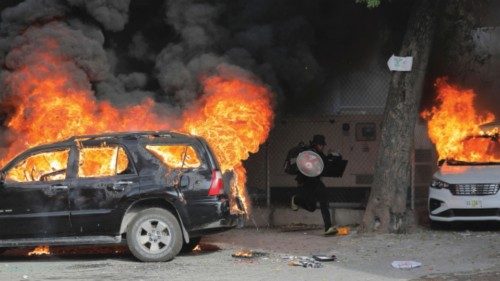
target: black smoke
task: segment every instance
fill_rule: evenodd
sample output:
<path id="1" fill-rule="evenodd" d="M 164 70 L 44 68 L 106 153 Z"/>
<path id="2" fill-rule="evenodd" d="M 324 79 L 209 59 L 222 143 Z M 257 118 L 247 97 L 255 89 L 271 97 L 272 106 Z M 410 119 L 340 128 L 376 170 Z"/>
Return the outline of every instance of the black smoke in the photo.
<path id="1" fill-rule="evenodd" d="M 211 1 L 189 0 L 128 0 L 124 1 L 116 0 L 37 0 L 15 1 L 10 0 L 1 2 L 2 8 L 0 30 L 0 61 L 4 78 L 14 71 L 25 54 L 11 50 L 27 42 L 36 47 L 36 40 L 48 33 L 57 38 L 61 45 L 60 49 L 85 75 L 84 80 L 89 83 L 98 98 L 107 99 L 118 105 L 135 103 L 147 96 L 153 97 L 174 112 L 180 112 L 200 96 L 200 78 L 218 72 L 218 65 L 224 65 L 249 73 L 269 86 L 276 95 L 279 110 L 292 111 L 326 95 L 329 83 L 340 73 L 360 69 L 382 52 L 385 57 L 398 48 L 410 1 L 402 1 L 372 10 L 352 1 L 300 0 L 223 0 Z M 376 63 L 383 65 L 385 60 L 375 58 Z"/>

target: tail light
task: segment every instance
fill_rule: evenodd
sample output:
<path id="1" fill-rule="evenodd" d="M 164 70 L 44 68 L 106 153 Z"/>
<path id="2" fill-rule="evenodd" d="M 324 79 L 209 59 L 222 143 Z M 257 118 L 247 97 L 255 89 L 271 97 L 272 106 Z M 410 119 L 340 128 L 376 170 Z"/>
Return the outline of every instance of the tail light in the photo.
<path id="1" fill-rule="evenodd" d="M 211 182 L 210 187 L 208 193 L 209 196 L 215 196 L 220 195 L 224 193 L 224 187 L 223 182 L 222 175 L 221 171 L 217 170 L 213 170 L 212 173 Z"/>

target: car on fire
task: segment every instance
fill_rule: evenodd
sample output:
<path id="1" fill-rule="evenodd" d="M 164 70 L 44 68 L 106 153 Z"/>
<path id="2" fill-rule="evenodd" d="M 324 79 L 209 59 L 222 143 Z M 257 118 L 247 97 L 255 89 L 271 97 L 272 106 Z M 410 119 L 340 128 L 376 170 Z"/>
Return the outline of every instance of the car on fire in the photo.
<path id="1" fill-rule="evenodd" d="M 440 226 L 444 222 L 467 221 L 500 221 L 500 162 L 496 160 L 494 161 L 464 161 L 451 159 L 439 160 L 439 169 L 434 175 L 429 190 L 428 204 L 429 208 L 429 215 L 431 222 L 431 226 Z M 481 132 L 494 132 L 491 133 L 468 137 L 467 139 L 474 138 L 480 144 L 481 148 L 487 156 L 493 159 L 500 159 L 500 146 L 498 130 L 500 123 L 493 122 L 480 126 Z"/>
<path id="2" fill-rule="evenodd" d="M 224 183 L 218 161 L 205 140 L 199 137 L 170 132 L 133 132 L 72 137 L 64 141 L 31 148 L 17 156 L 1 170 L 0 197 L 0 248 L 45 245 L 90 245 L 126 243 L 132 254 L 141 261 L 167 261 L 172 259 L 182 250 L 190 250 L 199 242 L 202 235 L 227 230 L 237 225 L 237 218 L 230 213 L 228 187 Z"/>

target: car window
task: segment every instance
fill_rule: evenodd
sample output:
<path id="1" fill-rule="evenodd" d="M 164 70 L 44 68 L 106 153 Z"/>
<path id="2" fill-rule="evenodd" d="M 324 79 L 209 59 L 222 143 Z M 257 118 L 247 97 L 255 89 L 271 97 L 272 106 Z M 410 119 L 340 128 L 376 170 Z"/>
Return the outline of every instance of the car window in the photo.
<path id="1" fill-rule="evenodd" d="M 188 145 L 167 145 L 163 144 L 161 145 L 146 145 L 146 149 L 150 151 L 154 155 L 158 158 L 166 165 L 171 168 L 197 168 L 201 166 L 202 162 L 200 158 L 193 147 Z"/>
<path id="2" fill-rule="evenodd" d="M 80 147 L 79 152 L 79 162 L 78 175 L 80 178 L 93 177 L 100 177 L 113 176 L 123 174 L 134 174 L 135 171 L 123 147 L 116 145 L 109 145 L 111 146 L 87 147 Z"/>
<path id="3" fill-rule="evenodd" d="M 66 177 L 66 171 L 69 153 L 69 149 L 62 150 L 48 151 L 31 155 L 20 161 L 6 173 L 6 181 L 17 182 L 30 182 L 47 181 L 64 180 Z"/>

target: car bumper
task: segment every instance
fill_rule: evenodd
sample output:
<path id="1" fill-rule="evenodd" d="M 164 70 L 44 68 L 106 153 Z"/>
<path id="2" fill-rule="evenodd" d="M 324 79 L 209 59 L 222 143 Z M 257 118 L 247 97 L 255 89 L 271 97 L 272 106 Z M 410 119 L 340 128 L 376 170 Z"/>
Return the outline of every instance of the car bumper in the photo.
<path id="1" fill-rule="evenodd" d="M 498 192 L 494 195 L 474 196 L 460 196 L 454 195 L 447 189 L 438 189 L 430 187 L 428 204 L 429 208 L 429 218 L 434 221 L 452 222 L 455 221 L 500 221 L 500 192 Z"/>
<path id="2" fill-rule="evenodd" d="M 235 215 L 231 215 L 231 216 L 202 226 L 199 228 L 190 230 L 188 234 L 192 237 L 196 237 L 210 234 L 217 233 L 229 230 L 237 226 L 240 219 L 239 217 Z"/>
<path id="3" fill-rule="evenodd" d="M 199 223 L 192 225 L 192 227 L 189 231 L 190 236 L 199 236 L 207 234 L 221 232 L 233 228 L 237 226 L 240 219 L 238 215 L 231 214 L 230 209 L 230 205 L 228 200 L 219 200 L 217 201 L 212 201 L 198 202 L 196 209 L 198 209 L 197 213 L 193 213 L 193 215 L 203 216 L 203 220 L 199 221 Z M 195 209 L 194 205 L 191 205 L 191 210 Z M 199 211 L 203 209 L 203 212 Z"/>

